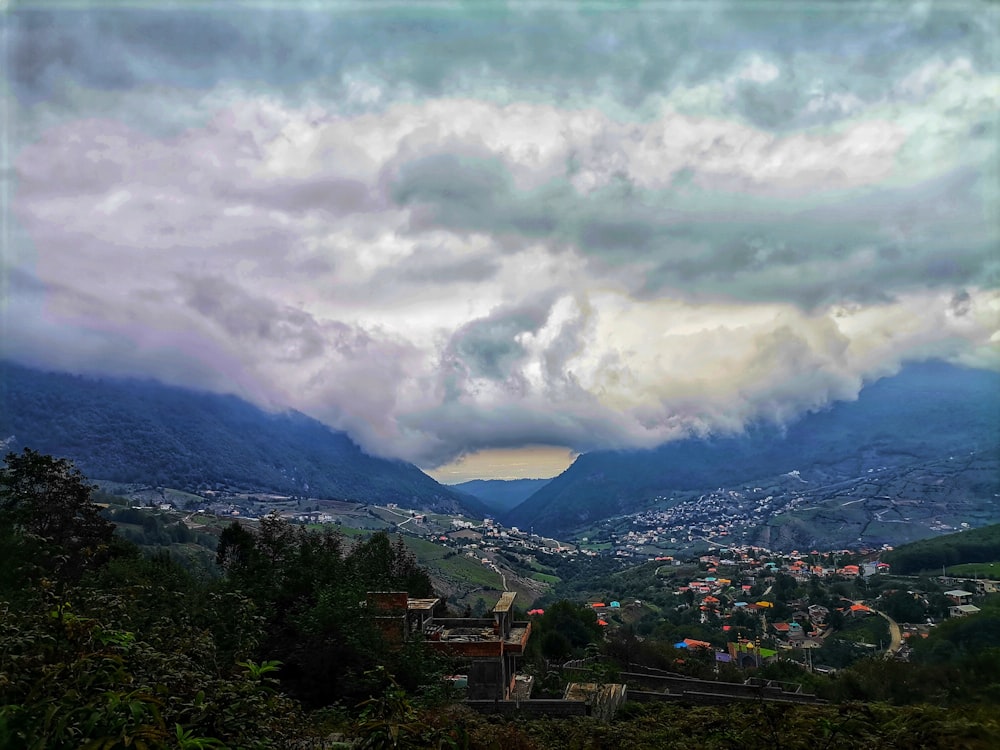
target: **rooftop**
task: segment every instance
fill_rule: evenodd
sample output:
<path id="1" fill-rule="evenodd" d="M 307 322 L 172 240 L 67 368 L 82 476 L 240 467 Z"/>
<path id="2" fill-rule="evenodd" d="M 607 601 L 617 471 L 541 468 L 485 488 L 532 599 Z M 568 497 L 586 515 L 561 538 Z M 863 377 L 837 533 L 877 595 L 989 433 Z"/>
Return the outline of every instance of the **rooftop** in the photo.
<path id="1" fill-rule="evenodd" d="M 503 593 L 493 610 L 494 613 L 504 613 L 509 612 L 513 605 L 516 594 L 516 592 L 507 591 Z"/>

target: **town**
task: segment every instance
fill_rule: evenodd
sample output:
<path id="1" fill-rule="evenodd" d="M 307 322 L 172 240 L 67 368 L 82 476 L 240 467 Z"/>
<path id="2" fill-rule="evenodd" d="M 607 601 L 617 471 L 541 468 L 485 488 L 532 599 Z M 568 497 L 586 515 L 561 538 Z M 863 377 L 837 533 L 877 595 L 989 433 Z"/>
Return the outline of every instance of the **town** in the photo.
<path id="1" fill-rule="evenodd" d="M 628 532 L 568 541 L 549 538 L 487 518 L 481 520 L 404 508 L 394 502 L 383 506 L 246 494 L 200 497 L 136 489 L 130 496 L 198 530 L 210 519 L 253 523 L 261 518 L 275 518 L 313 528 L 335 528 L 350 537 L 384 531 L 443 550 L 441 557 L 421 560 L 439 580 L 450 585 L 451 602 L 480 617 L 488 615 L 490 598 L 517 591 L 528 620 L 544 614 L 544 602 L 566 597 L 594 615 L 606 638 L 653 631 L 659 622 L 672 621 L 678 649 L 707 663 L 760 667 L 779 660 L 795 661 L 811 671 L 831 672 L 876 653 L 899 661 L 910 658 L 913 640 L 926 638 L 936 623 L 977 613 L 976 600 L 1000 590 L 998 581 L 978 576 L 973 580 L 945 574 L 919 578 L 896 575 L 882 557 L 893 552 L 891 546 L 781 552 L 741 542 L 739 529 L 752 527 L 765 513 L 780 513 L 806 502 L 801 496 L 783 500 L 757 486 L 743 493 L 731 490 L 699 495 L 662 511 L 653 510 L 630 517 Z M 477 566 L 490 576 L 464 588 L 453 576 L 455 555 Z M 565 585 L 575 568 L 601 572 L 614 586 L 582 585 L 571 591 Z M 667 548 L 694 550 L 693 554 L 663 554 Z M 788 481 L 804 482 L 794 471 Z"/>

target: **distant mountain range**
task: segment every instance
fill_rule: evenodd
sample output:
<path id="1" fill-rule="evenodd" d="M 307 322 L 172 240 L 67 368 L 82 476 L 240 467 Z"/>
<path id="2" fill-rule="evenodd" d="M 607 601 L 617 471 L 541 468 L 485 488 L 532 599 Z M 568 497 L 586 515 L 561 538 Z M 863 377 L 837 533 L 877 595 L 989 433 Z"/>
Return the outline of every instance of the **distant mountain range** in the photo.
<path id="1" fill-rule="evenodd" d="M 481 517 L 486 510 L 475 498 L 442 485 L 411 464 L 368 456 L 348 436 L 298 412 L 268 413 L 236 397 L 198 392 L 147 381 L 88 377 L 46 372 L 0 361 L 0 442 L 6 442 L 4 452 L 28 447 L 44 453 L 72 459 L 89 478 L 173 487 L 188 490 L 225 489 L 377 503 L 396 502 L 407 507 L 453 511 Z"/>
<path id="2" fill-rule="evenodd" d="M 895 377 L 885 378 L 865 387 L 856 401 L 835 403 L 826 410 L 810 414 L 783 429 L 768 425 L 755 425 L 738 437 L 673 442 L 652 450 L 595 452 L 582 455 L 563 473 L 549 482 L 502 518 L 505 523 L 559 536 L 602 520 L 648 508 L 657 496 L 669 500 L 671 493 L 705 491 L 744 486 L 798 470 L 834 483 L 886 467 L 917 466 L 977 452 L 995 461 L 1000 454 L 1000 374 L 933 362 L 907 366 Z M 1000 475 L 984 476 L 979 475 L 963 484 L 963 507 L 984 509 L 999 516 L 997 495 L 1000 491 Z M 949 482 L 964 466 L 954 462 L 937 483 Z"/>
<path id="3" fill-rule="evenodd" d="M 739 492 L 758 484 L 776 493 L 808 495 L 801 509 L 764 519 L 745 539 L 779 548 L 863 538 L 895 543 L 936 533 L 961 520 L 977 525 L 1000 520 L 1000 374 L 938 363 L 917 364 L 865 387 L 856 401 L 838 403 L 784 427 L 753 425 L 740 437 L 677 441 L 646 451 L 604 451 L 581 455 L 565 472 L 552 480 L 476 481 L 450 487 L 439 484 L 411 464 L 369 456 L 348 437 L 298 412 L 267 413 L 240 399 L 165 386 L 155 382 L 57 374 L 0 361 L 0 440 L 8 451 L 25 447 L 72 459 L 90 478 L 192 490 L 250 491 L 375 503 L 397 502 L 408 507 L 496 516 L 506 524 L 562 538 L 610 519 L 682 502 L 697 507 L 701 493 Z M 713 513 L 725 516 L 726 506 L 715 504 Z"/>
<path id="4" fill-rule="evenodd" d="M 517 479 L 513 480 L 474 480 L 454 485 L 451 487 L 478 498 L 489 510 L 501 515 L 508 512 L 546 485 L 552 479 Z"/>

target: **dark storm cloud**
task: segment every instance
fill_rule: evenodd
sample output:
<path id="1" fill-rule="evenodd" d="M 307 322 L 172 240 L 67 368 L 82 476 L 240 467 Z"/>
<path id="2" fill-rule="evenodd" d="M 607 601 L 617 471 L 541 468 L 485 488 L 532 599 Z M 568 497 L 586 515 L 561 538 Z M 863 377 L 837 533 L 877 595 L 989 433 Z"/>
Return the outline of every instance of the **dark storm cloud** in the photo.
<path id="1" fill-rule="evenodd" d="M 322 5 L 310 9 L 277 6 L 236 14 L 231 7 L 203 5 L 192 8 L 114 8 L 98 5 L 75 10 L 16 8 L 8 13 L 17 95 L 35 100 L 56 95 L 68 79 L 84 87 L 122 89 L 153 83 L 202 89 L 228 82 L 253 82 L 277 89 L 341 94 L 344 76 L 362 70 L 388 83 L 400 82 L 425 97 L 468 90 L 477 81 L 499 83 L 494 95 L 553 101 L 569 101 L 594 94 L 596 85 L 628 107 L 640 106 L 650 97 L 714 79 L 737 63 L 746 48 L 766 49 L 783 68 L 798 66 L 803 86 L 819 72 L 834 92 L 850 77 L 850 89 L 867 102 L 878 98 L 897 72 L 913 65 L 909 55 L 972 53 L 977 64 L 996 64 L 987 14 L 977 18 L 960 8 L 865 4 L 861 13 L 844 13 L 832 2 L 779 13 L 769 4 L 705 2 L 694 5 L 639 5 L 629 13 L 606 7 L 523 6 L 458 8 L 429 4 L 374 6 L 367 12 Z M 772 86 L 747 84 L 737 93 L 737 104 L 751 120 L 774 127 L 790 126 L 803 116 L 801 95 L 782 82 Z M 809 39 L 809 60 L 801 54 L 801 39 Z"/>
<path id="2" fill-rule="evenodd" d="M 617 275 L 643 297 L 664 292 L 755 301 L 789 301 L 810 309 L 838 300 L 885 302 L 901 291 L 932 285 L 995 284 L 993 237 L 980 219 L 984 174 L 967 167 L 919 185 L 833 195 L 815 208 L 798 208 L 786 198 L 747 199 L 742 209 L 718 210 L 707 192 L 639 189 L 625 184 L 582 196 L 564 183 L 551 183 L 536 191 L 518 192 L 496 161 L 441 155 L 424 158 L 402 168 L 392 194 L 403 205 L 419 207 L 417 230 L 430 228 L 523 235 L 526 241 L 539 236 L 575 244 L 600 268 Z M 547 226 L 534 220 L 543 215 L 549 218 Z"/>
<path id="3" fill-rule="evenodd" d="M 13 222 L 3 307 L 4 352 L 67 369 L 146 375 L 294 406 L 349 431 L 370 450 L 435 464 L 474 449 L 539 442 L 585 449 L 647 445 L 688 434 L 737 431 L 754 418 L 783 422 L 835 399 L 854 397 L 865 380 L 887 374 L 906 359 L 940 356 L 996 366 L 998 87 L 996 15 L 959 3 L 709 3 L 451 5 L 424 3 L 145 7 L 36 11 L 15 3 L 1 27 L 13 127 L 5 172 Z"/>
<path id="4" fill-rule="evenodd" d="M 248 347 L 265 347 L 277 358 L 290 361 L 309 360 L 321 356 L 324 350 L 324 337 L 316 321 L 308 314 L 298 309 L 278 306 L 272 299 L 253 296 L 237 286 L 222 279 L 209 277 L 183 278 L 179 279 L 180 290 L 186 304 L 203 317 L 221 326 L 230 337 Z"/>
<path id="5" fill-rule="evenodd" d="M 487 317 L 469 322 L 453 333 L 445 355 L 446 361 L 454 367 L 462 368 L 469 377 L 500 381 L 516 378 L 518 365 L 526 353 L 522 344 L 518 343 L 517 338 L 520 334 L 535 332 L 545 324 L 551 309 L 551 298 L 497 309 Z"/>

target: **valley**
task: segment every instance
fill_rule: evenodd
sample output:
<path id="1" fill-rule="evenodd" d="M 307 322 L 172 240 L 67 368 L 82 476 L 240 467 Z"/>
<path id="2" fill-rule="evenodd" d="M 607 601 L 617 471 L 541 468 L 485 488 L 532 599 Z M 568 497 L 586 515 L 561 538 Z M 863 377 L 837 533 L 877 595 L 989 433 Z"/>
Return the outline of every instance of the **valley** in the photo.
<path id="1" fill-rule="evenodd" d="M 646 510 L 610 518 L 579 534 L 589 541 L 610 541 L 621 554 L 678 554 L 702 547 L 753 544 L 777 550 L 870 547 L 898 544 L 946 532 L 1000 521 L 1000 495 L 986 496 L 983 490 L 1000 474 L 1000 458 L 991 453 L 975 451 L 966 455 L 918 465 L 872 466 L 859 475 L 841 479 L 815 467 L 802 471 L 795 470 L 754 484 L 718 488 L 709 492 L 679 492 L 654 497 Z"/>
<path id="2" fill-rule="evenodd" d="M 1 473 L 0 531 L 13 541 L 16 580 L 5 584 L 8 597 L 30 590 L 32 555 L 39 555 L 73 592 L 55 628 L 95 627 L 96 638 L 121 645 L 124 660 L 135 637 L 155 639 L 178 613 L 169 602 L 184 601 L 200 622 L 210 622 L 221 649 L 232 626 L 230 604 L 238 604 L 247 646 L 277 659 L 236 663 L 236 680 L 277 670 L 264 694 L 289 696 L 289 708 L 329 705 L 344 694 L 364 705 L 383 705 L 344 663 L 363 665 L 364 675 L 381 674 L 398 701 L 437 687 L 443 694 L 424 706 L 490 713 L 517 712 L 549 726 L 561 716 L 594 717 L 626 729 L 639 716 L 663 716 L 667 706 L 721 706 L 842 707 L 859 698 L 905 706 L 943 701 L 970 712 L 996 688 L 991 658 L 974 644 L 997 623 L 1000 580 L 977 577 L 1000 562 L 1000 524 L 906 545 L 782 551 L 740 542 L 721 528 L 678 516 L 646 518 L 648 523 L 673 523 L 689 537 L 684 552 L 670 555 L 639 550 L 639 538 L 562 541 L 485 519 L 402 506 L 216 490 L 197 493 L 161 487 L 100 482 L 97 491 L 65 461 L 26 451 L 6 457 L 10 469 Z M 914 479 L 867 474 L 851 482 L 831 483 L 797 470 L 760 486 L 692 498 L 714 513 L 745 507 L 749 521 L 811 511 L 825 503 L 853 509 L 866 504 L 852 495 Z M 100 545 L 69 556 L 51 555 L 23 533 L 18 521 L 42 529 L 68 511 L 80 513 L 79 537 Z M 110 616 L 90 606 L 86 593 L 95 587 L 118 607 L 139 607 L 112 630 L 95 619 Z M 335 719 L 336 730 L 352 738 L 367 731 L 369 713 L 356 710 Z M 492 675 L 493 648 L 507 649 L 507 625 L 513 638 L 501 680 Z M 943 550 L 959 563 L 977 563 L 972 579 L 959 577 L 968 567 L 934 570 Z M 423 643 L 445 629 L 449 658 L 435 659 Z M 16 617 L 54 618 L 28 598 Z M 308 732 L 325 732 L 323 711 L 309 715 Z M 199 648 L 195 629 L 169 648 Z M 62 559 L 92 570 L 76 583 Z M 149 611 L 160 621 L 155 627 L 130 625 Z M 30 654 L 34 641 L 21 638 L 15 647 Z M 73 552 L 73 535 L 61 542 Z M 605 690 L 618 697 L 604 705 Z M 145 602 L 128 604 L 141 591 Z M 212 693 L 214 707 L 225 699 Z"/>

